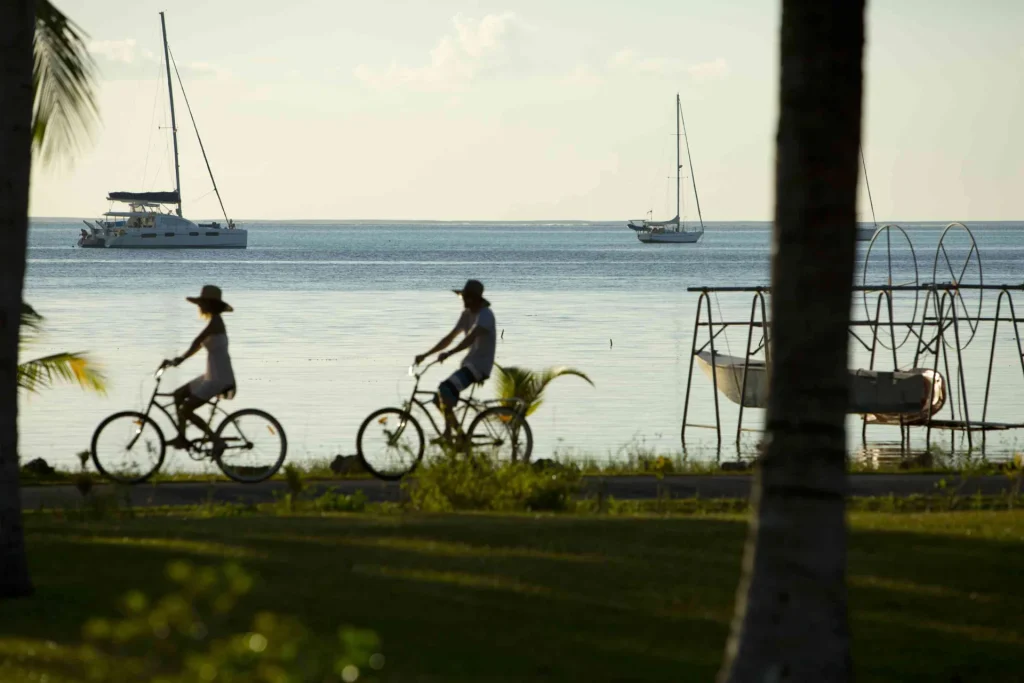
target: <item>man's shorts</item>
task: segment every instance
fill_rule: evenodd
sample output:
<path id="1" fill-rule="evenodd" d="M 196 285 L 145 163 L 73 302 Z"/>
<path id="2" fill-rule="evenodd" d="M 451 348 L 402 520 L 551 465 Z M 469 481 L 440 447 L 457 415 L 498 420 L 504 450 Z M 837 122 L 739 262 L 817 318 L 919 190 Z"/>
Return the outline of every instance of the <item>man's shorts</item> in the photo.
<path id="1" fill-rule="evenodd" d="M 475 383 L 479 380 L 469 368 L 463 367 L 454 373 L 440 384 L 438 390 L 438 395 L 442 406 L 454 407 L 457 403 L 460 392 Z"/>

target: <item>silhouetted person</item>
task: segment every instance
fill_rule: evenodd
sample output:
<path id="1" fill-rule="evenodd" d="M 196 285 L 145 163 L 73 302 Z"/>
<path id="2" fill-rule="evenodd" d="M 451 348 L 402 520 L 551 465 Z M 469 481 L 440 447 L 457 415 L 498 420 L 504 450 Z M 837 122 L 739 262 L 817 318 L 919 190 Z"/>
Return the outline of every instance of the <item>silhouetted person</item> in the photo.
<path id="1" fill-rule="evenodd" d="M 452 290 L 462 298 L 465 308 L 452 331 L 427 352 L 414 358 L 416 365 L 435 352 L 440 352 L 437 359 L 442 362 L 449 357 L 464 350 L 469 349 L 458 370 L 440 384 L 438 390 L 439 406 L 445 415 L 445 428 L 440 440 L 447 440 L 457 422 L 453 411 L 461 391 L 475 383 L 482 383 L 488 379 L 494 364 L 496 341 L 496 322 L 488 301 L 483 297 L 484 287 L 479 280 L 469 279 L 461 290 Z M 452 350 L 444 351 L 456 338 L 461 331 L 466 337 Z"/>
<path id="2" fill-rule="evenodd" d="M 207 352 L 206 373 L 175 390 L 174 397 L 178 415 L 178 436 L 167 444 L 173 448 L 188 449 L 189 443 L 185 436 L 185 430 L 189 420 L 201 429 L 213 443 L 213 454 L 216 459 L 224 452 L 224 442 L 216 438 L 206 422 L 194 414 L 195 410 L 217 396 L 224 395 L 230 398 L 234 394 L 235 380 L 228 350 L 228 339 L 221 313 L 230 312 L 234 309 L 223 300 L 220 288 L 212 285 L 204 285 L 198 297 L 185 297 L 188 301 L 198 306 L 201 317 L 209 320 L 208 325 L 196 338 L 184 354 L 172 360 L 165 360 L 163 366 L 177 366 L 204 347 Z"/>

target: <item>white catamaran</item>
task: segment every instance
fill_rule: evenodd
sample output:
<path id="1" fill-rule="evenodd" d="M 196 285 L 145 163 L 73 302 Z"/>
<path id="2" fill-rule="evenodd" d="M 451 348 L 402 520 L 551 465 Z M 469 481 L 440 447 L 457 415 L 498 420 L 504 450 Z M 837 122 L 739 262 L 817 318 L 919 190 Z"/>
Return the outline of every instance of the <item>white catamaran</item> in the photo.
<path id="1" fill-rule="evenodd" d="M 164 13 L 160 13 L 169 100 L 174 155 L 175 187 L 174 191 L 140 192 L 110 192 L 106 200 L 127 205 L 127 210 L 107 211 L 101 219 L 92 222 L 84 221 L 88 229 L 82 229 L 78 246 L 92 248 L 234 248 L 243 249 L 247 247 L 247 231 L 237 227 L 227 216 L 179 75 L 178 79 L 216 195 L 225 218 L 224 226 L 217 222 L 201 224 L 182 218 L 178 145 L 171 71 L 172 61 L 168 45 Z M 176 207 L 172 213 L 170 206 Z"/>
<path id="2" fill-rule="evenodd" d="M 635 231 L 639 240 L 645 243 L 697 243 L 705 233 L 697 193 L 692 163 L 679 94 L 676 95 L 676 123 L 677 153 L 676 172 L 677 208 L 675 217 L 665 221 L 635 219 L 628 222 L 627 227 Z M 680 218 L 681 198 L 681 162 L 680 137 L 685 138 L 691 180 L 693 185 L 700 227 L 686 225 Z"/>

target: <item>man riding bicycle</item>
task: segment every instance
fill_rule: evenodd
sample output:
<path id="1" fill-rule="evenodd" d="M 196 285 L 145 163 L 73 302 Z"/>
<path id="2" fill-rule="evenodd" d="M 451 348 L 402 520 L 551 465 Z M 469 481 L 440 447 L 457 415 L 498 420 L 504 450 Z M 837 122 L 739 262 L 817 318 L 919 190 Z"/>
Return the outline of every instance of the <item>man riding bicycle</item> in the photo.
<path id="1" fill-rule="evenodd" d="M 440 384 L 438 388 L 438 404 L 445 417 L 444 432 L 438 441 L 447 441 L 450 437 L 453 426 L 458 426 L 454 411 L 460 392 L 475 383 L 482 383 L 488 379 L 494 364 L 496 341 L 496 321 L 488 301 L 483 297 L 484 287 L 480 281 L 470 278 L 462 289 L 453 291 L 462 298 L 465 307 L 454 328 L 429 351 L 415 357 L 416 366 L 431 355 L 439 351 L 438 360 L 442 362 L 449 357 L 464 350 L 469 349 L 458 370 Z M 455 348 L 445 351 L 460 333 L 466 336 Z"/>

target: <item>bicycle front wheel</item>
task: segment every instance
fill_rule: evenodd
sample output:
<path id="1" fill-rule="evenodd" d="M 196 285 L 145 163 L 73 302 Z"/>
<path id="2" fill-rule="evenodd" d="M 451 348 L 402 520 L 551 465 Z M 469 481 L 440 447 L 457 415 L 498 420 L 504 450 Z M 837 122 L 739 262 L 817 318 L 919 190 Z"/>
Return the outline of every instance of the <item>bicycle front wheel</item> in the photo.
<path id="1" fill-rule="evenodd" d="M 383 480 L 398 480 L 415 469 L 424 455 L 425 441 L 422 429 L 413 416 L 407 411 L 397 408 L 384 408 L 369 415 L 360 426 L 357 436 L 357 453 L 364 467 L 376 477 Z"/>
<path id="2" fill-rule="evenodd" d="M 93 434 L 90 451 L 94 465 L 101 474 L 110 479 L 123 484 L 135 484 L 143 482 L 153 475 L 163 463 L 166 449 L 165 439 L 157 423 L 147 415 L 132 411 L 115 413 L 102 421 Z"/>
<path id="3" fill-rule="evenodd" d="M 470 446 L 474 453 L 483 454 L 495 463 L 516 462 L 528 462 L 532 453 L 533 442 L 532 431 L 522 414 L 508 407 L 499 406 L 489 408 L 481 412 L 472 422 L 468 431 Z"/>
<path id="4" fill-rule="evenodd" d="M 216 437 L 224 442 L 224 451 L 216 461 L 223 473 L 232 480 L 242 483 L 254 483 L 266 480 L 275 474 L 283 464 L 287 453 L 287 438 L 279 422 L 271 414 L 255 409 L 244 409 L 228 415 L 217 428 Z"/>

